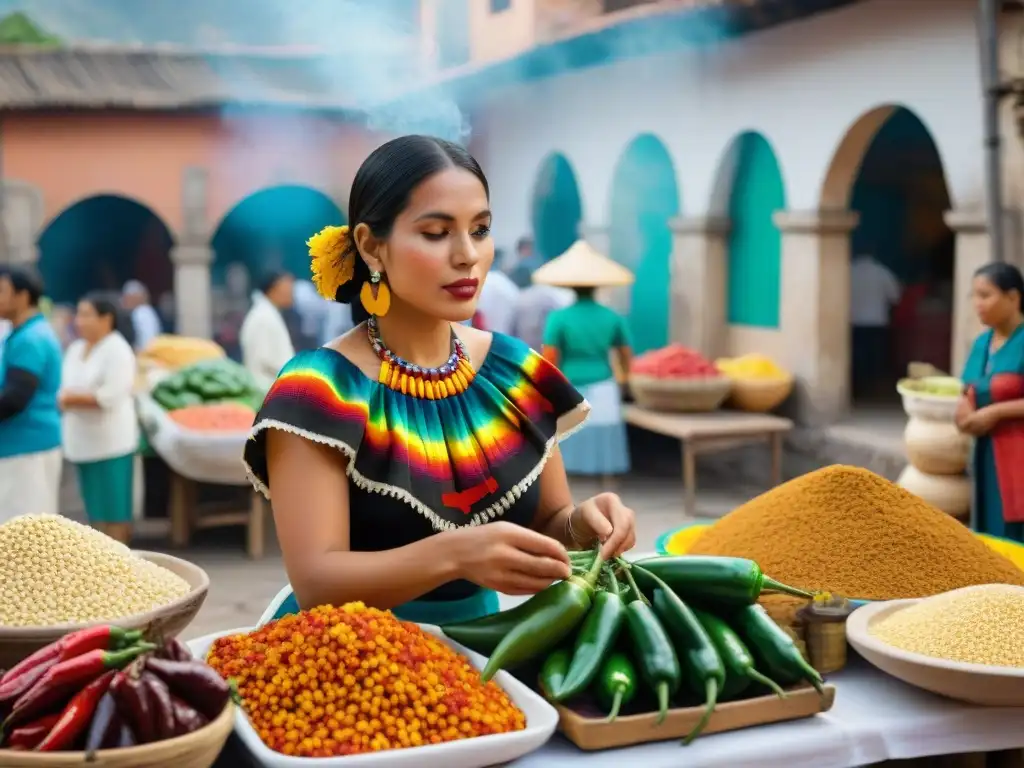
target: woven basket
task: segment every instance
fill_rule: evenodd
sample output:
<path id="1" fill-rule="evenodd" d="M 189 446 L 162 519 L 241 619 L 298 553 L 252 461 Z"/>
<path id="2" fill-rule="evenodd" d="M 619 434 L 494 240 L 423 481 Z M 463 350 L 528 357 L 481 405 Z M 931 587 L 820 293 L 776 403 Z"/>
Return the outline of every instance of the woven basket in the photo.
<path id="1" fill-rule="evenodd" d="M 794 378 L 790 375 L 783 378 L 773 379 L 746 379 L 736 378 L 732 379 L 732 387 L 729 397 L 729 406 L 738 410 L 756 413 L 766 413 L 773 410 L 783 403 L 792 392 L 794 385 Z"/>
<path id="2" fill-rule="evenodd" d="M 190 734 L 158 742 L 133 747 L 97 751 L 89 761 L 84 751 L 44 753 L 6 750 L 0 750 L 0 764 L 6 768 L 73 768 L 87 765 L 96 768 L 209 768 L 215 763 L 234 727 L 235 706 L 229 703 L 222 714 L 215 720 L 203 728 Z"/>
<path id="3" fill-rule="evenodd" d="M 644 408 L 655 411 L 682 412 L 709 412 L 718 409 L 728 396 L 732 387 L 732 381 L 727 377 L 709 377 L 689 379 L 662 379 L 632 374 L 629 379 L 630 389 L 637 404 Z"/>
<path id="4" fill-rule="evenodd" d="M 193 620 L 205 601 L 209 587 L 209 578 L 203 569 L 189 562 L 167 554 L 135 550 L 134 554 L 173 572 L 185 580 L 191 588 L 188 594 L 150 612 L 112 620 L 83 623 L 70 623 L 45 627 L 0 627 L 0 668 L 9 669 L 34 652 L 70 633 L 91 625 L 112 623 L 122 628 L 144 630 L 149 637 L 173 638 L 182 632 Z"/>

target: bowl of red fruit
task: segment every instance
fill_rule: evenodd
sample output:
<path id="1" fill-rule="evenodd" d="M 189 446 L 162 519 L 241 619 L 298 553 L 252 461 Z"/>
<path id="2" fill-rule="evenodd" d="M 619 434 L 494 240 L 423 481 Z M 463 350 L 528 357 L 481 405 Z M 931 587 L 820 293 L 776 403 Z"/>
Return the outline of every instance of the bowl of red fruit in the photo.
<path id="1" fill-rule="evenodd" d="M 729 396 L 732 386 L 732 380 L 721 373 L 713 363 L 698 352 L 679 344 L 672 344 L 666 347 L 642 354 L 632 361 L 629 377 L 630 390 L 636 403 L 642 407 L 651 410 L 675 412 L 707 412 L 717 410 Z"/>

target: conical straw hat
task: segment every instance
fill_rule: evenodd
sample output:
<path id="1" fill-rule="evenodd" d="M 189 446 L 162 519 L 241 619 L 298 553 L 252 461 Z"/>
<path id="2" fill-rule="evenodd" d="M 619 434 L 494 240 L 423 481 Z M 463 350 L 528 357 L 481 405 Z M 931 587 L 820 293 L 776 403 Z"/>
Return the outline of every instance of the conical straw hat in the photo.
<path id="1" fill-rule="evenodd" d="M 591 287 L 595 288 L 630 285 L 635 281 L 635 276 L 630 270 L 608 257 L 598 252 L 583 240 L 579 240 L 565 252 L 543 265 L 532 274 L 532 281 L 536 283 L 569 288 L 580 287 Z"/>

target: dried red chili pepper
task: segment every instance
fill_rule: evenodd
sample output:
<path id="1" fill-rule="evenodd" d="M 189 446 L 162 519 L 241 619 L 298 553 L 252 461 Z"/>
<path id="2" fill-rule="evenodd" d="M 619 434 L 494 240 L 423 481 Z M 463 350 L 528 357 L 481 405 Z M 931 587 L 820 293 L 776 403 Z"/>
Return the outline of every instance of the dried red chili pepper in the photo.
<path id="1" fill-rule="evenodd" d="M 175 736 L 185 735 L 196 731 L 206 726 L 209 721 L 205 717 L 176 696 L 172 696 L 172 702 L 175 724 Z"/>
<path id="2" fill-rule="evenodd" d="M 40 662 L 38 666 L 29 668 L 17 677 L 11 678 L 4 689 L 0 691 L 0 711 L 5 711 L 10 708 L 40 680 L 59 660 L 55 657 Z"/>
<path id="3" fill-rule="evenodd" d="M 143 634 L 139 629 L 129 631 L 113 626 L 98 626 L 85 629 L 65 637 L 63 646 L 58 657 L 63 661 L 97 650 L 116 650 L 128 647 L 141 642 Z"/>
<path id="4" fill-rule="evenodd" d="M 141 644 L 131 648 L 115 652 L 96 650 L 52 666 L 35 685 L 19 699 L 3 724 L 5 731 L 66 701 L 86 684 L 109 670 L 121 668 L 141 654 L 154 648 L 153 644 Z"/>
<path id="5" fill-rule="evenodd" d="M 130 728 L 137 744 L 149 743 L 156 740 L 156 725 L 153 719 L 152 706 L 148 689 L 142 685 L 138 676 L 125 671 L 119 673 L 113 682 L 111 689 L 117 704 L 118 712 Z"/>
<path id="6" fill-rule="evenodd" d="M 154 652 L 154 656 L 161 659 L 183 662 L 190 662 L 196 659 L 185 644 L 176 638 L 172 638 L 164 642 L 163 646 Z"/>
<path id="7" fill-rule="evenodd" d="M 14 730 L 10 735 L 4 746 L 14 750 L 28 750 L 35 749 L 40 742 L 48 735 L 61 716 L 59 712 L 43 717 Z"/>
<path id="8" fill-rule="evenodd" d="M 110 670 L 81 689 L 62 712 L 60 718 L 46 737 L 36 749 L 43 752 L 59 751 L 68 748 L 86 731 L 100 701 L 108 689 L 116 671 Z"/>
<path id="9" fill-rule="evenodd" d="M 151 671 L 144 671 L 140 677 L 140 684 L 146 688 L 152 710 L 152 716 L 155 727 L 157 741 L 172 738 L 176 730 L 174 713 L 170 690 L 165 682 Z"/>
<path id="10" fill-rule="evenodd" d="M 229 684 L 215 671 L 205 663 L 197 660 L 186 662 L 167 661 L 150 656 L 145 659 L 146 669 L 154 673 L 166 683 L 171 692 L 210 721 L 219 716 L 227 705 L 231 695 Z"/>

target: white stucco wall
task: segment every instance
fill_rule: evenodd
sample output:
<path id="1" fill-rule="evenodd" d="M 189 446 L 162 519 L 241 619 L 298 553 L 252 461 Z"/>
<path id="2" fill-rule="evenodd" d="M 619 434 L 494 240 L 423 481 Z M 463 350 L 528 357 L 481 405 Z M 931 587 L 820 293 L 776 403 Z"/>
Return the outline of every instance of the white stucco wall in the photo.
<path id="1" fill-rule="evenodd" d="M 760 131 L 773 145 L 781 168 L 790 210 L 818 209 L 822 186 L 838 146 L 857 119 L 880 105 L 895 104 L 910 108 L 931 131 L 944 164 L 954 207 L 981 206 L 983 193 L 982 113 L 974 2 L 967 0 L 870 0 L 856 5 L 741 38 L 716 48 L 619 63 L 494 92 L 475 126 L 474 144 L 492 183 L 496 238 L 505 247 L 530 229 L 531 194 L 536 173 L 548 152 L 564 152 L 577 174 L 587 223 L 600 226 L 608 223 L 612 178 L 619 154 L 638 133 L 654 133 L 665 143 L 675 162 L 684 216 L 712 215 L 728 196 L 714 192 L 721 166 L 736 135 L 748 130 Z"/>

